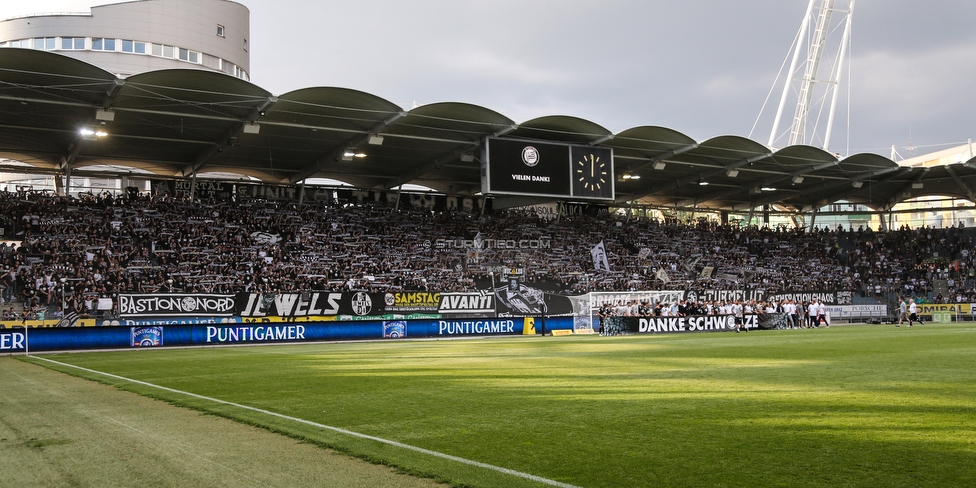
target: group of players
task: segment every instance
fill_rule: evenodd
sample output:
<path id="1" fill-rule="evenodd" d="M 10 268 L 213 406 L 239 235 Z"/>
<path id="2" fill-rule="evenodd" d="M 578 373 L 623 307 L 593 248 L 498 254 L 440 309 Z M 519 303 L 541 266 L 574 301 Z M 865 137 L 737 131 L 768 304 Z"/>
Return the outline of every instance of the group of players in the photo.
<path id="1" fill-rule="evenodd" d="M 904 298 L 901 298 L 899 305 L 899 320 L 895 327 L 900 327 L 904 320 L 908 319 L 908 327 L 912 327 L 913 322 L 918 322 L 920 326 L 924 324 L 921 318 L 918 314 L 918 306 L 914 299 L 909 299 L 908 304 Z"/>
<path id="2" fill-rule="evenodd" d="M 821 324 L 830 327 L 828 306 L 818 299 L 800 302 L 787 299 L 779 301 L 758 302 L 754 300 L 714 301 L 697 301 L 681 300 L 670 302 L 657 302 L 652 305 L 648 300 L 636 300 L 609 302 L 602 303 L 597 312 L 599 320 L 599 334 L 604 335 L 616 335 L 620 329 L 611 326 L 608 319 L 612 317 L 676 317 L 710 315 L 735 315 L 736 332 L 747 330 L 742 319 L 744 315 L 783 314 L 786 321 L 783 328 L 818 328 Z"/>

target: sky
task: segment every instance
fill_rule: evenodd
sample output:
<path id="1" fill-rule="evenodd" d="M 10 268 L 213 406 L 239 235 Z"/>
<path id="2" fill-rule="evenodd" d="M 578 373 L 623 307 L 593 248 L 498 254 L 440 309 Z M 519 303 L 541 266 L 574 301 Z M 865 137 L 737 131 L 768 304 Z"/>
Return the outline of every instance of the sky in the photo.
<path id="1" fill-rule="evenodd" d="M 720 135 L 740 135 L 767 144 L 784 79 L 778 73 L 790 55 L 808 0 L 491 0 L 242 0 L 250 11 L 251 81 L 276 95 L 311 86 L 332 86 L 356 89 L 384 98 L 405 109 L 434 102 L 464 102 L 484 106 L 519 122 L 550 115 L 570 115 L 593 121 L 615 133 L 638 125 L 665 126 L 701 141 Z M 850 48 L 829 149 L 843 156 L 864 152 L 891 156 L 891 146 L 904 158 L 962 144 L 975 137 L 976 81 L 976 3 L 971 0 L 860 0 L 855 5 Z M 34 0 L 0 4 L 0 18 L 44 12 L 86 12 L 90 6 L 116 2 L 95 0 Z M 796 102 L 790 100 L 779 132 L 788 128 Z M 837 0 L 837 8 L 846 8 L 850 0 Z M 839 31 L 830 37 L 839 45 Z"/>

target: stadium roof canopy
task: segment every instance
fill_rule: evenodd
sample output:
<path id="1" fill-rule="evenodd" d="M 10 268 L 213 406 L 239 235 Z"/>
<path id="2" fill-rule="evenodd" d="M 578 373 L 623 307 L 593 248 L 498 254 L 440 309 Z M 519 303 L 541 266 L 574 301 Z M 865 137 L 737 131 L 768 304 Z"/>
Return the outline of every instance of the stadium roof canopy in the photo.
<path id="1" fill-rule="evenodd" d="M 472 195 L 481 191 L 480 147 L 486 135 L 612 147 L 615 154 L 617 202 L 733 210 L 775 205 L 805 212 L 843 199 L 883 210 L 905 199 L 927 195 L 952 196 L 976 201 L 976 158 L 960 164 L 913 169 L 874 154 L 857 154 L 840 160 L 832 154 L 810 146 L 792 146 L 776 150 L 739 136 L 721 136 L 699 142 L 671 128 L 640 126 L 614 134 L 593 122 L 570 116 L 549 116 L 518 123 L 491 109 L 464 103 L 437 103 L 406 110 L 371 94 L 345 88 L 311 87 L 275 96 L 260 87 L 231 76 L 199 70 L 169 70 L 148 72 L 121 79 L 95 66 L 54 53 L 16 48 L 0 48 L 0 157 L 29 163 L 30 169 L 10 163 L 0 164 L 0 171 L 59 173 L 69 170 L 84 173 L 85 168 L 118 168 L 117 175 L 131 174 L 143 177 L 188 177 L 196 173 L 234 173 L 272 183 L 296 183 L 311 177 L 336 179 L 364 189 L 390 189 L 409 182 L 450 194 Z M 105 130 L 107 137 L 81 136 L 81 128 Z M 365 156 L 349 158 L 347 151 Z"/>

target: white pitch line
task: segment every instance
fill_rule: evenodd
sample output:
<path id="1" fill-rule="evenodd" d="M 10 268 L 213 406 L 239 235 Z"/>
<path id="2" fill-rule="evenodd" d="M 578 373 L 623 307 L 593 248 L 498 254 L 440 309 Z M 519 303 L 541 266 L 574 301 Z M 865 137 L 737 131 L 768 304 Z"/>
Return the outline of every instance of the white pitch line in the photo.
<path id="1" fill-rule="evenodd" d="M 429 455 L 526 479 L 547 485 L 562 488 L 581 488 L 577 486 L 514 470 L 434 451 L 382 438 L 356 432 L 258 408 L 158 385 L 113 374 L 95 370 L 53 360 L 38 356 L 32 356 L 32 358 L 96 374 L 191 397 L 255 412 L 359 438 L 373 441 Z"/>

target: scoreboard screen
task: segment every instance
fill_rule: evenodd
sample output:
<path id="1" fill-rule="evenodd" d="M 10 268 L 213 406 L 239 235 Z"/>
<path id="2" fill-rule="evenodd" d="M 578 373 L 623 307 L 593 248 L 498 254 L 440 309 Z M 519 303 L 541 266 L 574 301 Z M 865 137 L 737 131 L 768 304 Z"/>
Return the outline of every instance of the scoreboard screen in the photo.
<path id="1" fill-rule="evenodd" d="M 482 189 L 484 194 L 498 194 L 608 200 L 614 199 L 614 178 L 612 149 L 589 146 L 581 146 L 538 141 L 492 138 L 488 138 L 482 174 Z"/>

